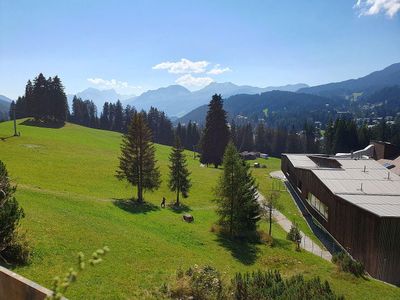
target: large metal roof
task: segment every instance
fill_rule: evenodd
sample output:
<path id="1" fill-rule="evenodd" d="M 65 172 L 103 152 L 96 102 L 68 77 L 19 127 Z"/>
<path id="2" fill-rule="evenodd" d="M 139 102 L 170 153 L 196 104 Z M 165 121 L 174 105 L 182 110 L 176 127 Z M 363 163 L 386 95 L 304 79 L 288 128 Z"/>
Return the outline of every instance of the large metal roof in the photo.
<path id="1" fill-rule="evenodd" d="M 336 157 L 329 157 L 325 159 L 335 159 L 340 165 L 340 167 L 327 168 L 325 164 L 322 168 L 312 160 L 312 155 L 299 155 L 287 154 L 288 159 L 290 160 L 294 167 L 299 168 L 310 169 L 330 191 L 345 200 L 361 208 L 381 217 L 400 217 L 400 176 L 392 172 L 373 159 L 356 159 Z"/>
<path id="2" fill-rule="evenodd" d="M 357 195 L 341 194 L 337 196 L 339 196 L 345 200 L 361 208 L 379 216 L 384 217 L 399 217 L 400 211 L 400 196 L 394 196 L 372 195 Z"/>

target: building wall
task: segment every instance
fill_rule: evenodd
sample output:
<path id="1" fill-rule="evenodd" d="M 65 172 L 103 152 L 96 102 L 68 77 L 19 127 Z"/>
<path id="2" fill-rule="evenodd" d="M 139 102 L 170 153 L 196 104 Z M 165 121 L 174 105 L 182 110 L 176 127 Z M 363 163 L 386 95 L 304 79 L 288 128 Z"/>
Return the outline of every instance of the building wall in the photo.
<path id="1" fill-rule="evenodd" d="M 282 156 L 281 166 L 283 171 L 292 185 L 297 188 L 304 204 L 313 216 L 341 245 L 345 249 L 356 259 L 362 262 L 370 275 L 379 279 L 398 285 L 400 284 L 400 219 L 396 218 L 391 219 L 385 218 L 381 218 L 367 211 L 361 209 L 333 194 L 311 171 L 306 169 L 294 168 L 286 156 Z M 315 196 L 328 207 L 328 220 L 324 219 L 306 200 L 309 192 Z"/>
<path id="2" fill-rule="evenodd" d="M 390 282 L 396 285 L 400 286 L 400 218 L 382 218 L 379 223 L 378 240 L 378 246 L 380 250 L 378 254 L 377 259 L 376 272 L 378 275 L 377 277 L 385 281 Z"/>
<path id="3" fill-rule="evenodd" d="M 375 152 L 374 155 L 374 159 L 378 160 L 381 159 L 392 159 L 397 158 L 400 154 L 400 149 L 394 145 L 389 143 L 381 142 L 377 141 L 373 141 L 370 143 L 374 145 Z"/>
<path id="4" fill-rule="evenodd" d="M 51 295 L 51 291 L 11 271 L 5 268 L 0 266 L 0 299 L 21 300 L 43 300 L 46 296 Z"/>

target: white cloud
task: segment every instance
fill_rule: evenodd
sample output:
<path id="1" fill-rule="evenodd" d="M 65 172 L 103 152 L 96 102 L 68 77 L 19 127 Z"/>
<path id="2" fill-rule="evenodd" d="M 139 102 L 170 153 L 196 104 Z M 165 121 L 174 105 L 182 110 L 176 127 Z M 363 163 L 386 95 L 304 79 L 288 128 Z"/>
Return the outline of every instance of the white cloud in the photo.
<path id="1" fill-rule="evenodd" d="M 374 15 L 383 12 L 388 16 L 391 18 L 395 16 L 400 10 L 400 0 L 357 0 L 355 7 L 356 8 L 360 10 L 360 16 Z"/>
<path id="2" fill-rule="evenodd" d="M 190 74 L 185 74 L 177 79 L 175 82 L 180 85 L 184 86 L 190 89 L 202 88 L 208 85 L 214 81 L 212 78 L 208 77 L 195 77 Z"/>
<path id="3" fill-rule="evenodd" d="M 169 73 L 178 74 L 202 73 L 206 72 L 206 68 L 210 63 L 206 61 L 193 61 L 183 58 L 179 61 L 175 62 L 163 62 L 152 67 L 154 69 L 168 70 Z"/>
<path id="4" fill-rule="evenodd" d="M 98 86 L 100 88 L 105 88 L 112 89 L 110 88 L 121 90 L 128 89 L 126 90 L 141 89 L 141 87 L 139 86 L 133 86 L 128 83 L 129 82 L 115 80 L 115 79 L 108 80 L 100 78 L 88 78 L 87 80 L 94 85 Z"/>
<path id="5" fill-rule="evenodd" d="M 230 72 L 232 70 L 228 67 L 222 68 L 221 69 L 220 64 L 216 64 L 213 69 L 209 70 L 207 73 L 207 74 L 214 75 L 219 75 L 226 72 Z"/>

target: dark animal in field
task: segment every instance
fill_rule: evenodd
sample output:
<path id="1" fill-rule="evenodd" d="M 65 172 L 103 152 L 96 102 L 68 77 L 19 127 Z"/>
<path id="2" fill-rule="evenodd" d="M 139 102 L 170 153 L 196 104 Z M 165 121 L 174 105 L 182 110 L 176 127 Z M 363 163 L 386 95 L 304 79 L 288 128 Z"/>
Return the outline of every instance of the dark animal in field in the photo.
<path id="1" fill-rule="evenodd" d="M 193 216 L 189 214 L 185 214 L 184 216 L 183 214 L 183 220 L 186 222 L 190 223 L 194 222 L 194 218 Z"/>

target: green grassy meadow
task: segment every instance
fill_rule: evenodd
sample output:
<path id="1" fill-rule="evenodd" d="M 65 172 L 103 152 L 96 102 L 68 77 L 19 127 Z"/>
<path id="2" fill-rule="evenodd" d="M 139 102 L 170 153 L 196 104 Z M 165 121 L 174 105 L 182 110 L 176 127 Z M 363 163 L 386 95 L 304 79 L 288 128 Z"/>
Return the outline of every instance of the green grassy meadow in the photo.
<path id="1" fill-rule="evenodd" d="M 21 225 L 26 229 L 34 247 L 33 259 L 30 265 L 15 268 L 14 271 L 49 288 L 54 276 L 63 274 L 76 263 L 76 255 L 80 250 L 89 255 L 98 248 L 107 245 L 112 250 L 100 265 L 84 271 L 65 296 L 71 299 L 134 299 L 155 298 L 152 292 L 171 279 L 179 267 L 186 268 L 195 264 L 201 265 L 210 264 L 218 268 L 228 278 L 238 271 L 249 271 L 257 269 L 279 269 L 285 276 L 303 272 L 307 277 L 317 275 L 329 281 L 335 291 L 349 299 L 400 299 L 400 289 L 371 279 L 362 279 L 337 272 L 334 265 L 310 253 L 294 251 L 294 245 L 285 240 L 286 233 L 274 223 L 273 230 L 276 245 L 272 248 L 264 245 L 238 244 L 223 240 L 209 230 L 217 219 L 212 191 L 221 169 L 201 167 L 191 152 L 187 152 L 188 161 L 192 176 L 193 185 L 189 198 L 183 200 L 187 211 L 195 217 L 195 222 L 191 224 L 182 221 L 182 212 L 158 208 L 163 196 L 172 201 L 175 195 L 167 190 L 168 158 L 170 147 L 157 145 L 157 158 L 163 178 L 163 185 L 157 192 L 144 194 L 148 205 L 140 209 L 127 205 L 125 201 L 135 195 L 135 189 L 114 177 L 118 162 L 121 135 L 117 133 L 91 129 L 67 123 L 64 128 L 56 129 L 18 125 L 21 136 L 0 140 L 0 159 L 6 164 L 12 180 L 18 187 L 16 196 L 27 214 Z M 269 191 L 265 172 L 279 168 L 279 159 L 267 160 L 268 169 L 253 170 L 263 193 Z M 281 211 L 290 217 L 300 217 L 289 197 L 284 196 L 286 208 Z M 0 123 L 0 137 L 8 137 L 12 132 L 12 122 Z"/>

